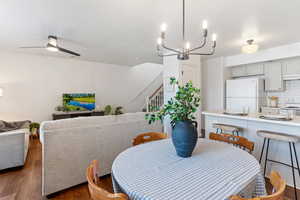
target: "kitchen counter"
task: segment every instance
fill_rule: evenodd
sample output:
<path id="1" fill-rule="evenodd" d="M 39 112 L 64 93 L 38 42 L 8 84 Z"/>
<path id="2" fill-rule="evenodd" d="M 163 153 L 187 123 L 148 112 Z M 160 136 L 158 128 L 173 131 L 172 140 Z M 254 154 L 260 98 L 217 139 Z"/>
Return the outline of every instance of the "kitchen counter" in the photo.
<path id="1" fill-rule="evenodd" d="M 213 125 L 215 123 L 219 123 L 237 126 L 242 128 L 240 135 L 255 143 L 254 151 L 253 151 L 252 155 L 256 157 L 257 160 L 259 160 L 263 142 L 263 138 L 256 134 L 258 130 L 264 130 L 277 132 L 281 132 L 287 134 L 294 135 L 300 137 L 300 117 L 298 116 L 290 121 L 281 121 L 269 120 L 258 118 L 262 115 L 261 113 L 253 114 L 249 114 L 249 116 L 237 116 L 225 114 L 221 111 L 217 112 L 206 111 L 202 113 L 205 124 L 205 137 L 208 138 L 210 132 L 217 132 Z M 273 140 L 270 142 L 269 155 L 269 159 L 277 160 L 286 163 L 290 164 L 290 158 L 289 147 L 288 143 Z M 280 172 L 289 185 L 293 185 L 291 169 L 289 167 L 275 163 L 269 162 L 268 161 L 268 165 L 266 174 L 269 174 L 271 170 L 275 170 Z M 297 143 L 296 146 L 298 156 L 300 156 L 300 144 Z M 299 176 L 296 176 L 297 184 L 300 190 L 300 180 Z M 262 162 L 262 169 L 264 167 Z"/>
<path id="2" fill-rule="evenodd" d="M 263 119 L 262 119 L 258 117 L 264 114 L 260 113 L 250 114 L 247 116 L 240 116 L 225 114 L 224 113 L 220 111 L 214 112 L 205 111 L 201 113 L 204 115 L 214 116 L 223 117 L 235 119 L 239 119 L 244 120 L 261 122 L 268 123 L 277 124 L 279 125 L 294 126 L 300 127 L 300 116 L 296 116 L 293 120 L 287 121 L 282 121 Z M 299 129 L 299 133 L 300 135 L 300 131 Z"/>

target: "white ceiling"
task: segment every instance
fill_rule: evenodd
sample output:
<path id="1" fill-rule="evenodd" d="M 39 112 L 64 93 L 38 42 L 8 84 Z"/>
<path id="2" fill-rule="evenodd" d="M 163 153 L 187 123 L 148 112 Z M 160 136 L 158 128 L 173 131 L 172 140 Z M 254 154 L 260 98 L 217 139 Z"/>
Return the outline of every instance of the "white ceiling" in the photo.
<path id="1" fill-rule="evenodd" d="M 44 50 L 17 49 L 21 46 L 43 45 L 47 40 L 49 33 L 62 38 L 63 47 L 78 51 L 83 55 L 80 59 L 132 66 L 136 64 L 147 62 L 162 62 L 156 55 L 155 44 L 161 22 L 166 22 L 168 26 L 167 38 L 170 46 L 176 46 L 180 38 L 181 28 L 181 8 L 182 0 L 60 0 L 1 0 L 0 13 L 0 49 L 10 49 L 24 52 L 55 55 Z M 218 33 L 218 46 L 216 56 L 239 54 L 241 45 L 250 37 L 255 39 L 262 49 L 299 41 L 300 31 L 299 21 L 300 17 L 300 0 L 187 0 L 187 34 L 192 44 L 196 44 L 201 35 L 201 23 L 203 19 L 207 19 L 209 23 L 209 31 Z"/>

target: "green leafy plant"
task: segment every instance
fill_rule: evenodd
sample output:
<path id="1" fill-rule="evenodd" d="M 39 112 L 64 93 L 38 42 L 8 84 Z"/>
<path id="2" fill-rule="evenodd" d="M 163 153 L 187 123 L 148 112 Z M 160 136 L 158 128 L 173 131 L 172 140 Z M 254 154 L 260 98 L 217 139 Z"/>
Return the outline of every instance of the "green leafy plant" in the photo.
<path id="1" fill-rule="evenodd" d="M 117 107 L 116 108 L 114 112 L 115 115 L 119 115 L 123 114 L 123 110 L 122 112 L 123 107 L 119 106 Z"/>
<path id="2" fill-rule="evenodd" d="M 54 109 L 57 111 L 67 112 L 71 110 L 67 107 L 65 106 L 58 106 Z"/>
<path id="3" fill-rule="evenodd" d="M 107 105 L 106 107 L 105 105 L 104 111 L 104 115 L 111 115 L 112 111 L 112 106 L 111 105 Z"/>
<path id="4" fill-rule="evenodd" d="M 55 107 L 55 110 L 58 111 L 63 111 L 63 106 L 59 106 Z"/>
<path id="5" fill-rule="evenodd" d="M 178 90 L 174 98 L 172 98 L 157 112 L 151 113 L 147 113 L 145 116 L 146 120 L 148 120 L 149 124 L 150 124 L 158 120 L 163 120 L 165 116 L 169 116 L 171 120 L 171 125 L 174 126 L 177 121 L 184 121 L 191 120 L 191 121 L 196 119 L 194 115 L 200 105 L 200 89 L 194 87 L 192 82 L 191 81 L 182 86 L 180 85 L 176 79 L 176 78 L 172 77 L 171 79 L 170 77 L 170 84 L 174 86 L 178 85 Z"/>
<path id="6" fill-rule="evenodd" d="M 40 126 L 40 124 L 35 122 L 34 122 L 29 125 L 30 131 L 31 133 L 33 129 L 37 129 L 38 130 Z"/>

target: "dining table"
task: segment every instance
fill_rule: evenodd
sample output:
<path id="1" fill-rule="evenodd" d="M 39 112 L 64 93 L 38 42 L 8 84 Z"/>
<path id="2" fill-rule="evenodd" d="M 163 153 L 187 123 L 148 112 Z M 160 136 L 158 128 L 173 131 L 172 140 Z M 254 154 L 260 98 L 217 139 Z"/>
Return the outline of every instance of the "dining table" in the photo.
<path id="1" fill-rule="evenodd" d="M 185 158 L 177 156 L 176 152 L 171 139 L 166 139 L 143 144 L 132 147 L 119 154 L 112 164 L 112 177 L 114 192 L 119 192 L 126 193 L 131 200 L 222 200 L 226 200 L 232 195 L 238 194 L 244 197 L 261 196 L 266 196 L 265 181 L 262 175 L 260 165 L 256 158 L 247 152 L 235 146 L 222 142 L 206 139 L 199 138 L 197 144 L 191 157 Z"/>

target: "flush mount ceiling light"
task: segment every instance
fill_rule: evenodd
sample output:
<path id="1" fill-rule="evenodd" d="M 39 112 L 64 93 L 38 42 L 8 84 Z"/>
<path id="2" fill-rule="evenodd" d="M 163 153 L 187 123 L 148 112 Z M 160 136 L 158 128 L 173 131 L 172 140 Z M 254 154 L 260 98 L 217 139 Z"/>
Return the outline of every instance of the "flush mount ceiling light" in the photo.
<path id="1" fill-rule="evenodd" d="M 186 40 L 185 35 L 185 0 L 183 0 L 183 13 L 182 34 L 182 46 L 180 49 L 176 49 L 172 48 L 166 46 L 165 38 L 166 34 L 167 26 L 165 23 L 161 25 L 161 36 L 158 38 L 157 43 L 157 47 L 158 55 L 162 57 L 169 56 L 176 56 L 180 60 L 188 60 L 190 55 L 213 55 L 215 51 L 216 45 L 216 34 L 213 34 L 212 37 L 211 49 L 207 52 L 198 52 L 197 50 L 201 49 L 206 46 L 208 33 L 207 26 L 207 21 L 203 21 L 202 27 L 203 29 L 203 33 L 202 37 L 203 37 L 202 43 L 198 46 L 193 48 L 191 48 L 191 44 Z M 163 50 L 166 50 L 172 53 L 167 54 L 164 54 Z"/>
<path id="2" fill-rule="evenodd" d="M 254 53 L 258 51 L 259 47 L 257 44 L 254 44 L 254 40 L 252 39 L 245 41 L 248 43 L 242 47 L 242 52 L 245 53 L 249 54 Z"/>

